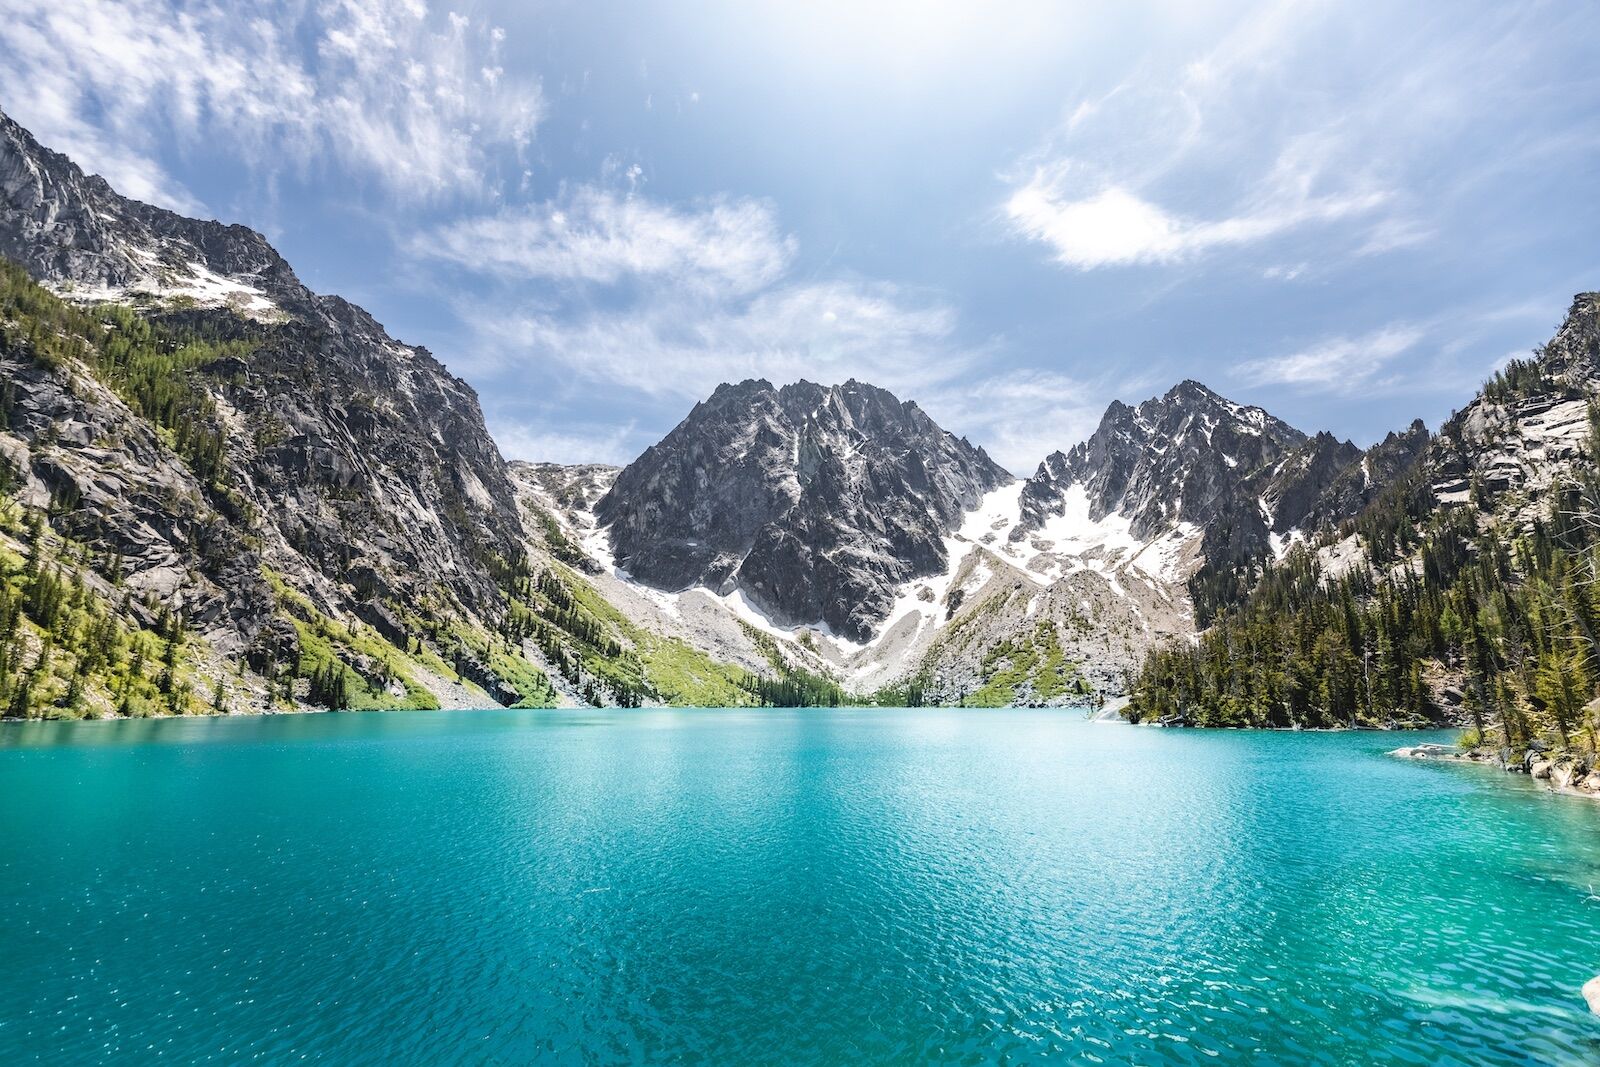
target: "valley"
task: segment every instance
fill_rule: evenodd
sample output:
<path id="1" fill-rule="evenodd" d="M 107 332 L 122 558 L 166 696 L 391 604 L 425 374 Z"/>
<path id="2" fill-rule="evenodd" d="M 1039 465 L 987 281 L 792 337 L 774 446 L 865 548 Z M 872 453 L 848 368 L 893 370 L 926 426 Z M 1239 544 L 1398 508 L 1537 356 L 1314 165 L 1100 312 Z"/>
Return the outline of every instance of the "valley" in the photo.
<path id="1" fill-rule="evenodd" d="M 1554 342 L 1498 379 L 1435 436 L 1418 421 L 1367 449 L 1286 423 L 1189 380 L 1136 405 L 1112 402 L 1094 433 L 1018 477 L 907 401 L 865 382 L 727 382 L 628 466 L 506 462 L 485 428 L 475 394 L 425 350 L 395 340 L 359 307 L 308 291 L 260 234 L 132 202 L 0 118 L 0 253 L 7 257 L 0 356 L 5 371 L 0 706 L 13 717 L 178 714 L 354 708 L 840 703 L 1098 706 L 1132 697 L 1131 716 L 1167 720 L 1196 700 L 1218 708 L 1220 685 L 1251 724 L 1456 722 L 1481 705 L 1459 642 L 1431 640 L 1407 653 L 1407 680 L 1368 694 L 1357 714 L 1326 692 L 1285 697 L 1275 683 L 1173 682 L 1188 656 L 1232 672 L 1245 661 L 1207 651 L 1255 612 L 1339 589 L 1371 606 L 1395 583 L 1444 581 L 1428 561 L 1448 536 L 1455 569 L 1484 556 L 1483 531 L 1507 540 L 1536 528 L 1593 467 L 1588 412 L 1595 381 L 1595 298 L 1581 296 Z M 1396 643 L 1346 626 L 1335 660 L 1390 671 Z"/>

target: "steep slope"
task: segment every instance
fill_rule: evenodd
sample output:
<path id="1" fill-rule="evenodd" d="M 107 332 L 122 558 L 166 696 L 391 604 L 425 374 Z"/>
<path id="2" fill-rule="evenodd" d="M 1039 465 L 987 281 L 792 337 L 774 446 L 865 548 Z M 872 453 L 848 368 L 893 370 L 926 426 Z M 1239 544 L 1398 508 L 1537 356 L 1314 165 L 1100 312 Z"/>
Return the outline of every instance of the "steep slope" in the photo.
<path id="1" fill-rule="evenodd" d="M 0 114 L 0 254 L 27 269 L 5 277 L 6 428 L 1 443 L 24 506 L 48 506 L 54 527 L 104 568 L 134 604 L 128 624 L 149 624 L 156 609 L 179 613 L 210 660 L 228 665 L 246 704 L 327 702 L 317 676 L 340 679 L 339 699 L 364 704 L 539 700 L 548 691 L 537 671 L 495 670 L 487 663 L 489 626 L 505 612 L 504 579 L 525 560 L 523 529 L 499 453 L 484 429 L 476 396 L 425 351 L 398 344 L 361 308 L 309 292 L 263 237 L 243 227 L 194 220 L 123 198 Z M 37 292 L 28 274 L 71 303 Z"/>
<path id="2" fill-rule="evenodd" d="M 39 145 L 28 132 L 0 111 L 0 256 L 22 265 L 36 280 L 86 301 L 122 299 L 131 294 L 176 297 L 188 306 L 228 307 L 266 320 L 283 317 L 282 301 L 301 311 L 315 300 L 300 285 L 288 265 L 261 236 L 245 227 L 197 220 L 119 196 L 103 178 L 86 174 L 65 156 Z"/>
<path id="3" fill-rule="evenodd" d="M 1337 475 L 1328 482 L 1301 513 L 1295 528 L 1305 531 L 1316 531 L 1334 527 L 1354 517 L 1375 501 L 1385 489 L 1397 483 L 1424 454 L 1433 436 L 1419 418 L 1403 431 L 1390 431 L 1384 438 L 1361 453 L 1358 462 L 1347 462 Z"/>
<path id="4" fill-rule="evenodd" d="M 900 584 L 941 570 L 947 563 L 944 538 L 985 493 L 1013 480 L 981 450 L 939 428 L 913 402 L 902 403 L 884 390 L 854 381 L 830 388 L 803 381 L 777 389 L 764 380 L 721 386 L 663 439 L 621 472 L 594 512 L 609 535 L 617 564 L 641 582 L 673 592 L 697 585 L 722 593 L 738 592 L 779 625 L 820 624 L 851 641 L 866 641 L 891 608 Z"/>
<path id="5" fill-rule="evenodd" d="M 32 276 L 79 303 L 117 301 L 161 315 L 173 330 L 235 345 L 231 355 L 192 369 L 198 387 L 213 395 L 236 487 L 259 508 L 273 535 L 266 545 L 269 564 L 310 565 L 303 577 L 322 585 L 322 597 L 337 598 L 353 560 L 367 565 L 390 596 L 415 597 L 428 591 L 417 575 L 450 575 L 448 594 L 475 605 L 492 598 L 494 588 L 478 561 L 488 552 L 511 559 L 521 538 L 513 495 L 497 450 L 485 430 L 475 393 L 423 350 L 398 344 L 364 311 L 338 298 L 311 294 L 262 236 L 244 227 L 193 220 L 118 196 L 101 178 L 86 176 L 66 158 L 41 147 L 11 120 L 0 114 L 0 253 L 26 267 Z"/>
<path id="6" fill-rule="evenodd" d="M 0 451 L 0 713 L 31 715 L 544 703 L 755 702 L 742 671 L 680 644 L 643 639 L 562 557 L 570 554 L 523 506 L 483 422 L 475 393 L 424 350 L 396 342 L 361 308 L 308 291 L 263 237 L 245 228 L 195 220 L 126 199 L 0 115 L 0 256 Z M 72 610 L 56 610 L 58 581 Z"/>
<path id="7" fill-rule="evenodd" d="M 1259 408 L 1237 405 L 1196 382 L 1187 379 L 1162 396 L 1131 407 L 1114 401 L 1089 440 L 1047 458 L 1023 491 L 1023 522 L 1012 536 L 1020 538 L 1063 512 L 1074 488 L 1084 493 L 1092 520 L 1115 514 L 1129 520 L 1131 534 L 1142 539 L 1179 522 L 1202 528 L 1225 514 L 1234 503 L 1242 480 L 1272 465 L 1306 440 L 1305 435 Z"/>
<path id="8" fill-rule="evenodd" d="M 1353 518 L 1323 533 L 1270 567 L 1242 605 L 1226 611 L 1195 647 L 1167 647 L 1150 656 L 1136 681 L 1131 716 L 1199 724 L 1300 726 L 1465 721 L 1517 763 L 1525 752 L 1554 746 L 1568 753 L 1562 774 L 1581 779 L 1593 762 L 1600 607 L 1591 577 L 1600 562 L 1600 375 L 1600 294 L 1579 294 L 1552 342 L 1500 372 L 1430 440 L 1418 425 L 1375 446 L 1361 463 L 1361 478 L 1389 479 Z M 1349 476 L 1334 486 L 1342 501 L 1353 498 Z"/>

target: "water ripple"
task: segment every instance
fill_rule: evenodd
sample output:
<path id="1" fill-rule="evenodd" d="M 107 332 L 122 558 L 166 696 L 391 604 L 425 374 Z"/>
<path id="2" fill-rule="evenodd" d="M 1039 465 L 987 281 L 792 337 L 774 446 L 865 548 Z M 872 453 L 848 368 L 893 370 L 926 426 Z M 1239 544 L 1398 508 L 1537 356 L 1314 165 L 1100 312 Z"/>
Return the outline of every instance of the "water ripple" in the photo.
<path id="1" fill-rule="evenodd" d="M 1394 737 L 1171 732 L 1090 725 L 1056 712 L 433 712 L 0 730 L 0 892 L 8 919 L 0 931 L 0 1062 L 737 1063 L 1567 1064 L 1600 1061 L 1600 1032 L 1576 992 L 1600 967 L 1591 883 L 1600 882 L 1600 821 L 1591 806 L 1515 787 L 1478 769 L 1419 766 L 1383 758 Z"/>

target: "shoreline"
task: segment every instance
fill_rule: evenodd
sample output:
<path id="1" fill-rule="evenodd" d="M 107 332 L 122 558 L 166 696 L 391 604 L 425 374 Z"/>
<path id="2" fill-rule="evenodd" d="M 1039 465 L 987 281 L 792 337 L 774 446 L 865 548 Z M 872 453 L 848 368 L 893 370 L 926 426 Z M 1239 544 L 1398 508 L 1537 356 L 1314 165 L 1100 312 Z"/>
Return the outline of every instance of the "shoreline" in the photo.
<path id="1" fill-rule="evenodd" d="M 1526 750 L 1520 759 L 1512 759 L 1512 750 L 1481 747 L 1463 750 L 1437 744 L 1427 743 L 1415 746 L 1403 746 L 1386 754 L 1393 757 L 1424 762 L 1433 761 L 1468 765 L 1528 776 L 1530 782 L 1543 781 L 1548 792 L 1600 801 L 1600 768 L 1591 769 L 1579 758 L 1570 754 L 1545 752 L 1532 749 Z"/>
<path id="2" fill-rule="evenodd" d="M 535 705 L 531 706 L 491 704 L 479 706 L 445 705 L 433 708 L 383 707 L 334 709 L 308 706 L 293 707 L 253 707 L 247 710 L 212 711 L 190 714 L 156 713 L 134 716 L 108 714 L 73 717 L 22 717 L 0 716 L 0 730 L 11 724 L 122 722 L 166 720 L 216 720 L 334 714 L 403 713 L 445 711 L 473 712 L 507 710 L 649 710 L 697 708 L 701 705 L 643 703 L 632 707 L 621 705 Z M 718 709 L 750 711 L 769 710 L 963 710 L 978 713 L 1011 710 L 1054 710 L 1064 712 L 1088 712 L 1090 721 L 1128 723 L 1120 714 L 1120 709 L 1083 704 L 1014 704 L 991 707 L 956 705 L 897 705 L 858 703 L 842 703 L 837 705 L 739 705 Z"/>

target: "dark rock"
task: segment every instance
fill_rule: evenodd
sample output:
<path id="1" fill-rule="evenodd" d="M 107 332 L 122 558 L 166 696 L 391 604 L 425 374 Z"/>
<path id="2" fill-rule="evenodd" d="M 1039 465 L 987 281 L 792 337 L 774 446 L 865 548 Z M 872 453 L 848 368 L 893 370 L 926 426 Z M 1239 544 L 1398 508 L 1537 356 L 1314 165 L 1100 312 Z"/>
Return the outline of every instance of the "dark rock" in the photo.
<path id="1" fill-rule="evenodd" d="M 522 522 L 503 460 L 485 428 L 477 396 L 423 349 L 397 343 L 371 315 L 346 301 L 310 292 L 262 235 L 242 226 L 197 220 L 122 197 L 0 113 L 0 253 L 71 301 L 133 300 L 160 324 L 242 344 L 249 355 L 230 355 L 199 368 L 193 379 L 228 413 L 226 470 L 219 484 L 202 484 L 145 420 L 109 390 L 66 367 L 46 369 L 21 346 L 0 353 L 0 372 L 13 386 L 6 430 L 22 447 L 35 485 L 70 502 L 95 551 L 119 553 L 130 589 L 184 608 L 223 654 L 247 652 L 254 662 L 287 654 L 275 599 L 262 574 L 264 563 L 326 613 L 338 615 L 377 593 L 410 602 L 424 597 L 493 620 L 503 602 L 491 560 L 518 561 L 524 552 Z M 244 296 L 206 302 L 182 294 L 208 286 Z M 353 563 L 367 568 L 346 585 Z"/>
<path id="2" fill-rule="evenodd" d="M 1022 490 L 1023 530 L 1035 529 L 1065 509 L 1065 494 L 1072 486 L 1083 486 L 1093 519 L 1116 513 L 1129 519 L 1133 534 L 1148 539 L 1180 521 L 1204 527 L 1242 503 L 1241 484 L 1266 472 L 1308 439 L 1303 434 L 1259 408 L 1236 404 L 1191 380 L 1135 407 L 1113 401 L 1092 437 L 1068 451 L 1049 456 Z"/>
<path id="3" fill-rule="evenodd" d="M 640 581 L 671 590 L 702 584 L 721 591 L 739 589 L 782 624 L 824 623 L 844 636 L 864 641 L 892 606 L 896 586 L 909 579 L 937 572 L 947 565 L 943 539 L 984 494 L 1012 479 L 980 449 L 940 429 L 917 405 L 855 380 L 831 388 L 804 381 L 778 388 L 763 380 L 721 386 L 661 441 L 621 472 L 595 512 L 612 536 L 618 563 Z"/>

